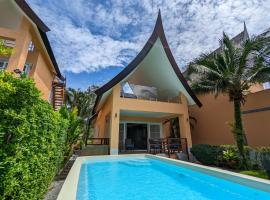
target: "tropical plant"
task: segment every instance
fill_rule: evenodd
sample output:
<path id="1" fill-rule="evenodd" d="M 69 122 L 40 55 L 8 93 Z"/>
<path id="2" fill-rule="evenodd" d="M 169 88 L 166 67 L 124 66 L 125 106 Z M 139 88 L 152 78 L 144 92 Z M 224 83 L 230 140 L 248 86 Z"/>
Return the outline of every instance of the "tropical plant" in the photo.
<path id="1" fill-rule="evenodd" d="M 59 111 L 63 118 L 67 119 L 69 123 L 67 131 L 66 146 L 65 155 L 68 159 L 69 158 L 73 151 L 73 145 L 76 144 L 81 133 L 81 131 L 80 127 L 83 121 L 82 120 L 79 116 L 78 118 L 78 110 L 75 106 L 70 112 L 67 108 L 68 107 L 63 106 Z"/>
<path id="2" fill-rule="evenodd" d="M 241 106 L 245 103 L 247 95 L 251 86 L 255 84 L 260 84 L 270 80 L 270 37 L 262 36 L 252 39 L 248 39 L 242 43 L 241 47 L 237 47 L 224 32 L 223 39 L 220 41 L 221 45 L 221 51 L 209 54 L 204 54 L 189 65 L 187 72 L 190 78 L 191 76 L 191 86 L 195 92 L 204 94 L 209 93 L 213 93 L 216 97 L 222 93 L 229 95 L 229 101 L 234 102 L 234 121 L 232 124 L 232 132 L 234 135 L 239 152 L 241 156 L 242 164 L 246 166 L 247 163 L 244 151 L 244 145 L 247 145 L 247 141 L 245 135 L 242 121 L 241 110 Z"/>
<path id="3" fill-rule="evenodd" d="M 12 48 L 6 47 L 4 41 L 5 40 L 0 39 L 0 56 L 8 56 L 12 54 Z"/>
<path id="4" fill-rule="evenodd" d="M 95 99 L 96 97 L 93 91 L 99 87 L 93 85 L 89 87 L 86 91 L 81 91 L 80 89 L 76 90 L 72 88 L 69 88 L 66 93 L 66 106 L 70 111 L 74 109 L 76 107 L 78 111 L 78 117 L 82 118 L 83 123 L 81 123 L 81 130 L 83 135 L 82 137 L 85 143 L 91 132 L 91 125 L 89 122 L 90 119 L 92 114 L 92 109 L 94 105 Z"/>
<path id="5" fill-rule="evenodd" d="M 81 91 L 79 90 L 77 90 L 73 88 L 69 88 L 66 90 L 65 99 L 67 107 L 68 108 L 72 110 L 74 107 L 78 107 L 78 103 L 79 105 L 78 101 Z"/>
<path id="6" fill-rule="evenodd" d="M 239 156 L 237 155 L 237 151 L 236 151 L 233 149 L 226 149 L 222 151 L 222 159 L 221 159 L 224 165 L 230 168 L 238 168 L 239 164 L 238 163 L 238 158 Z"/>

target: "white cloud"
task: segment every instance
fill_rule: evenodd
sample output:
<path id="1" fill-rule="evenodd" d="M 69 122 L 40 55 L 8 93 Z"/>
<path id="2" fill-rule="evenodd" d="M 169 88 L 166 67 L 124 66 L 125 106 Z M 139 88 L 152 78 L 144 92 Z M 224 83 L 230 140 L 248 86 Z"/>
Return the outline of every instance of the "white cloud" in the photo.
<path id="1" fill-rule="evenodd" d="M 203 1 L 197 0 L 142 0 L 138 1 L 130 0 L 115 0 L 107 1 L 102 4 L 95 1 L 81 0 L 61 0 L 57 1 L 51 0 L 27 0 L 30 4 L 39 15 L 49 26 L 52 30 L 49 35 L 58 62 L 62 71 L 71 71 L 75 73 L 84 71 L 91 72 L 106 68 L 110 66 L 125 66 L 122 64 L 130 62 L 143 46 L 150 34 L 154 26 L 158 8 L 161 8 L 166 35 L 174 55 L 180 67 L 182 67 L 200 54 L 215 49 L 218 45 L 218 41 L 223 31 L 227 32 L 231 37 L 243 30 L 243 21 L 246 21 L 248 31 L 252 34 L 256 34 L 260 33 L 269 26 L 270 16 L 270 0 L 207 0 Z"/>

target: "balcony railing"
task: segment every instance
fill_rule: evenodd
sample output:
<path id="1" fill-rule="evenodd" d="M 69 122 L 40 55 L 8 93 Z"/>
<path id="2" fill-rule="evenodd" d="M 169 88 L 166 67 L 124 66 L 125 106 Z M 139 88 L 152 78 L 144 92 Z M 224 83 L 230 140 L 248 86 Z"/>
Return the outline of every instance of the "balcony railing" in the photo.
<path id="1" fill-rule="evenodd" d="M 151 101 L 167 102 L 172 103 L 181 103 L 180 100 L 179 96 L 165 95 L 164 94 L 160 95 L 163 92 L 157 91 L 159 90 L 155 87 L 153 87 L 142 85 L 128 84 L 124 84 L 123 86 L 122 84 L 122 88 L 121 92 L 120 97 L 124 98 L 139 99 Z M 171 94 L 174 92 L 170 91 L 165 91 L 167 94 L 168 92 Z M 128 89 L 127 87 L 128 85 Z"/>
<path id="2" fill-rule="evenodd" d="M 180 100 L 179 96 L 173 97 L 164 98 L 158 97 L 151 97 L 141 96 L 137 96 L 133 94 L 127 93 L 123 93 L 123 91 L 120 95 L 120 97 L 125 98 L 138 99 L 152 101 L 164 102 L 171 103 L 179 103 L 177 104 L 181 103 Z"/>

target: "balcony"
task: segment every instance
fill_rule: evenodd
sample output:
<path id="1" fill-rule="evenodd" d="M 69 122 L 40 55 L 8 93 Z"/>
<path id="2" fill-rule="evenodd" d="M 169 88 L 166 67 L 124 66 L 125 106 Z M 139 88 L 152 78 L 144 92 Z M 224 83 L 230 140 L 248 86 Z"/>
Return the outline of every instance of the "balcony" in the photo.
<path id="1" fill-rule="evenodd" d="M 130 84 L 130 89 L 122 88 L 120 95 L 119 106 L 120 110 L 125 111 L 147 112 L 158 113 L 163 113 L 163 115 L 179 114 L 183 114 L 186 110 L 186 106 L 181 101 L 180 95 L 176 96 L 177 92 L 167 91 L 160 92 L 157 88 L 153 87 L 138 85 L 134 85 Z"/>
<path id="2" fill-rule="evenodd" d="M 159 90 L 155 87 L 146 86 L 140 85 L 130 84 L 126 85 L 127 83 L 123 85 L 122 86 L 122 87 L 120 95 L 121 98 L 134 99 L 151 101 L 160 102 L 173 103 L 180 104 L 181 102 L 179 95 L 177 94 L 172 95 L 173 92 L 166 90 L 168 91 L 157 91 Z"/>

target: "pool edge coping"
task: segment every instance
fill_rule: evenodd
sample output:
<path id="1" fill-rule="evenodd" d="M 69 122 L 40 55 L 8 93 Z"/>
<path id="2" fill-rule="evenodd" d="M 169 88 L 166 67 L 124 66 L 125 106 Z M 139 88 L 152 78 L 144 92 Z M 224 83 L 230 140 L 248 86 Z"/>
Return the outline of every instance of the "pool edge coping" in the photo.
<path id="1" fill-rule="evenodd" d="M 199 164 L 178 160 L 168 158 L 159 156 L 146 154 L 145 156 L 148 157 L 167 162 L 175 164 L 178 166 L 186 167 L 186 168 L 197 171 L 198 172 L 202 172 L 212 176 L 220 178 L 240 184 L 246 186 L 256 189 L 264 191 L 270 193 L 270 180 L 268 180 L 251 176 L 238 173 L 214 167 L 207 166 Z"/>
<path id="2" fill-rule="evenodd" d="M 120 155 L 115 155 L 93 156 L 88 156 L 78 157 L 72 167 L 58 195 L 57 200 L 76 200 L 76 196 L 78 183 L 80 172 L 81 164 L 85 161 L 90 159 L 103 158 L 108 158 L 131 157 L 146 157 L 155 159 L 174 164 L 178 166 L 186 167 L 186 168 L 200 172 L 206 173 L 206 174 L 220 178 L 250 187 L 270 193 L 270 181 L 263 179 L 242 174 L 221 169 L 188 162 L 164 157 L 155 155 L 147 154 L 124 154 Z"/>

